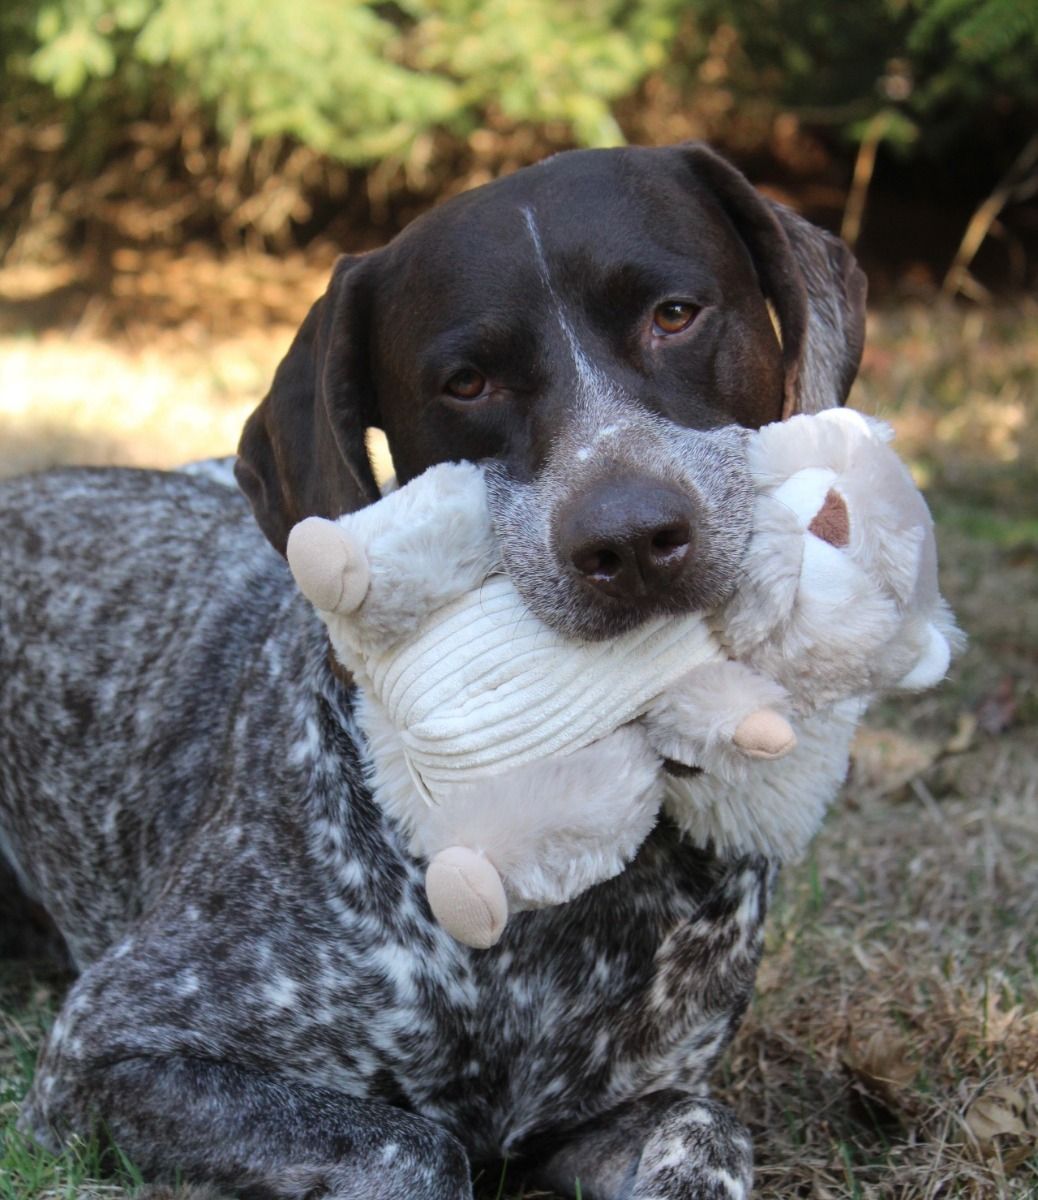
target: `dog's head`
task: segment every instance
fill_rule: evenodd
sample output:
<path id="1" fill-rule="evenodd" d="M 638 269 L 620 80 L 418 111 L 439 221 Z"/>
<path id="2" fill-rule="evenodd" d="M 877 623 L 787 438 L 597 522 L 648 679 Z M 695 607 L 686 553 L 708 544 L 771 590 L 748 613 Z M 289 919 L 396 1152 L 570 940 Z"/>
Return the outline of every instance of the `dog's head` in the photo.
<path id="1" fill-rule="evenodd" d="M 441 460 L 489 461 L 490 501 L 507 570 L 538 615 L 563 632 L 589 637 L 612 635 L 655 613 L 712 607 L 727 597 L 749 528 L 749 495 L 740 449 L 741 430 L 843 402 L 858 368 L 864 335 L 864 278 L 844 244 L 756 193 L 737 171 L 702 146 L 569 152 L 453 199 L 416 221 L 381 251 L 338 260 L 326 295 L 311 310 L 240 442 L 237 476 L 268 539 L 283 553 L 289 528 L 307 515 L 335 516 L 378 498 L 363 436 L 370 425 L 385 430 L 401 483 Z"/>

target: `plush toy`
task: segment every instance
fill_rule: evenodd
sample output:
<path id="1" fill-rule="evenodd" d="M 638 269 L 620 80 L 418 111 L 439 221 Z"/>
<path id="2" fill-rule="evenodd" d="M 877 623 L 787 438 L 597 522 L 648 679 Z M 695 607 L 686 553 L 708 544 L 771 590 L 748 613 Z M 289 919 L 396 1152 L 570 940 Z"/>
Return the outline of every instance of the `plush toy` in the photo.
<path id="1" fill-rule="evenodd" d="M 665 756 L 703 768 L 695 777 L 666 777 L 664 807 L 692 840 L 731 854 L 757 852 L 781 859 L 795 858 L 806 847 L 846 774 L 851 739 L 869 701 L 880 691 L 924 689 L 941 680 L 963 638 L 938 590 L 936 546 L 929 511 L 905 466 L 889 444 L 893 430 L 850 409 L 832 409 L 763 427 L 747 441 L 748 464 L 755 494 L 752 535 L 733 597 L 717 617 L 725 650 L 735 659 L 785 688 L 798 744 L 780 761 L 752 765 L 731 754 L 722 739 L 705 748 L 701 743 L 655 742 Z M 700 711 L 712 698 L 686 683 L 662 698 L 671 727 L 681 727 L 681 710 Z"/>
<path id="2" fill-rule="evenodd" d="M 757 490 L 755 525 L 737 595 L 717 621 L 698 614 L 657 619 L 606 643 L 563 640 L 530 613 L 500 568 L 480 469 L 468 463 L 437 466 L 376 504 L 333 522 L 311 517 L 292 530 L 287 556 L 298 583 L 326 622 L 335 652 L 362 685 L 359 714 L 373 753 L 375 795 L 409 835 L 411 852 L 428 859 L 427 889 L 432 910 L 448 932 L 472 946 L 493 945 L 511 911 L 564 901 L 621 870 L 654 824 L 661 800 L 688 834 L 732 854 L 757 850 L 786 857 L 802 848 L 845 772 L 848 740 L 868 694 L 883 686 L 923 686 L 944 673 L 952 627 L 937 593 L 929 518 L 921 498 L 878 427 L 853 413 L 837 411 L 769 427 L 748 438 L 748 465 Z M 688 781 L 664 777 L 664 758 L 707 771 Z M 799 741 L 778 707 L 786 706 L 801 729 Z"/>
<path id="3" fill-rule="evenodd" d="M 657 820 L 662 794 L 661 760 L 640 717 L 663 689 L 725 656 L 703 616 L 659 618 L 608 642 L 584 643 L 562 638 L 530 613 L 499 564 L 481 469 L 463 462 L 436 466 L 380 502 L 333 522 L 311 517 L 293 528 L 288 545 L 288 561 L 302 590 L 325 620 L 335 652 L 362 686 L 357 710 L 372 752 L 374 794 L 409 836 L 412 854 L 428 859 L 427 892 L 435 916 L 456 938 L 476 947 L 494 944 L 510 911 L 561 903 L 622 870 Z M 733 682 L 724 715 L 712 706 L 701 714 L 700 741 L 731 744 L 733 755 L 765 759 L 786 754 L 796 740 L 787 721 L 768 706 L 784 702 L 782 687 L 732 663 Z M 659 713 L 655 733 L 670 732 L 665 713 Z"/>

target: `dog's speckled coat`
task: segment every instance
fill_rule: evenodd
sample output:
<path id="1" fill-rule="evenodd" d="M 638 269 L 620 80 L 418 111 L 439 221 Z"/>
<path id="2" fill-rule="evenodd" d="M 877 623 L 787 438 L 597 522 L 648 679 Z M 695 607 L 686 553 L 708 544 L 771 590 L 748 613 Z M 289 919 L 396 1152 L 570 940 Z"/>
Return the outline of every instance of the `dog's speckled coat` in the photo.
<path id="1" fill-rule="evenodd" d="M 517 915 L 501 944 L 487 953 L 467 951 L 437 929 L 425 906 L 421 873 L 367 794 L 348 691 L 328 669 L 325 632 L 236 494 L 205 480 L 158 473 L 84 470 L 3 483 L 1 687 L 6 720 L 0 750 L 0 791 L 7 848 L 29 890 L 56 916 L 82 973 L 52 1031 L 22 1120 L 46 1144 L 102 1118 L 113 1136 L 148 1173 L 172 1170 L 283 1194 L 309 1193 L 327 1175 L 340 1195 L 467 1195 L 466 1151 L 475 1160 L 512 1153 L 616 1108 L 621 1126 L 639 1128 L 638 1098 L 670 1088 L 696 1092 L 736 1026 L 753 983 L 769 880 L 763 861 L 715 862 L 661 826 L 626 873 L 563 909 Z M 749 1140 L 729 1117 L 727 1157 L 710 1137 L 710 1153 L 736 1180 L 749 1178 Z M 717 1118 L 716 1107 L 682 1099 L 671 1139 Z M 580 1162 L 579 1141 L 558 1151 L 589 1197 L 603 1161 Z M 652 1176 L 695 1170 L 694 1158 L 675 1163 L 659 1130 L 661 1159 Z M 635 1172 L 641 1146 L 632 1136 L 628 1156 L 609 1170 Z M 107 682 L 88 693 L 83 675 Z"/>
<path id="2" fill-rule="evenodd" d="M 625 872 L 560 908 L 518 914 L 492 951 L 464 949 L 435 926 L 423 900 L 421 869 L 370 797 L 350 690 L 330 670 L 325 632 L 255 522 L 278 550 L 303 515 L 336 516 L 377 496 L 362 437 L 369 424 L 385 429 L 402 482 L 436 461 L 493 461 L 492 507 L 505 561 L 535 610 L 556 627 L 604 637 L 653 614 L 720 602 L 731 579 L 696 571 L 732 523 L 703 528 L 673 587 L 623 601 L 600 596 L 558 557 L 558 514 L 580 508 L 604 481 L 620 505 L 644 489 L 718 488 L 717 472 L 682 453 L 694 431 L 760 424 L 843 401 L 858 366 L 864 326 L 864 281 L 842 245 L 755 194 L 738 174 L 700 147 L 565 154 L 443 204 L 381 251 L 340 262 L 244 432 L 237 474 L 252 505 L 205 475 L 73 470 L 0 484 L 0 850 L 56 921 L 81 972 L 46 1042 L 22 1121 L 46 1145 L 103 1127 L 149 1177 L 181 1176 L 284 1200 L 461 1200 L 471 1194 L 470 1164 L 506 1153 L 522 1160 L 534 1178 L 592 1200 L 738 1200 L 749 1191 L 753 1158 L 747 1132 L 705 1092 L 707 1076 L 750 999 L 773 870 L 762 858 L 720 859 L 660 823 Z M 653 331 L 653 305 L 685 295 L 700 314 L 685 334 L 662 340 Z M 460 403 L 442 383 L 474 363 L 490 383 L 477 403 Z"/>

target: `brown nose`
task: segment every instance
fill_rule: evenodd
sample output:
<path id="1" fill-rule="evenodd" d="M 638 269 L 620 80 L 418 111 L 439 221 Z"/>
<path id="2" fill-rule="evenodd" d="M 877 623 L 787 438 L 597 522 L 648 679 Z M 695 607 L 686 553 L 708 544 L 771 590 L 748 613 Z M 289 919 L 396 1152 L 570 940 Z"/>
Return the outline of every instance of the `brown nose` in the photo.
<path id="1" fill-rule="evenodd" d="M 557 526 L 557 549 L 562 560 L 599 591 L 620 599 L 647 599 L 660 596 L 677 581 L 689 560 L 694 546 L 695 503 L 684 494 L 653 481 L 631 480 L 598 483 L 585 490 L 566 509 Z"/>

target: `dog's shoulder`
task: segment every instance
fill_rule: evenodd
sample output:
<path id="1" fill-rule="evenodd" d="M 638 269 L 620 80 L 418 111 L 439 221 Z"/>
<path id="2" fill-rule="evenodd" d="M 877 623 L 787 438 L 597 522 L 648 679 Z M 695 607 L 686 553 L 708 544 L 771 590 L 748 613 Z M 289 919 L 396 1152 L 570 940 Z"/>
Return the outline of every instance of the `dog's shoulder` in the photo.
<path id="1" fill-rule="evenodd" d="M 245 502 L 231 489 L 204 479 L 154 471 L 74 469 L 23 477 L 0 485 L 0 750 L 7 782 L 0 788 L 9 857 L 21 867 L 22 882 L 52 913 L 81 963 L 92 957 L 145 908 L 184 839 L 216 801 L 229 727 L 250 695 L 249 678 L 268 659 L 283 660 L 278 642 L 299 634 L 299 623 L 282 619 L 295 605 L 302 621 L 311 615 L 295 594 L 287 569 L 256 529 Z"/>

